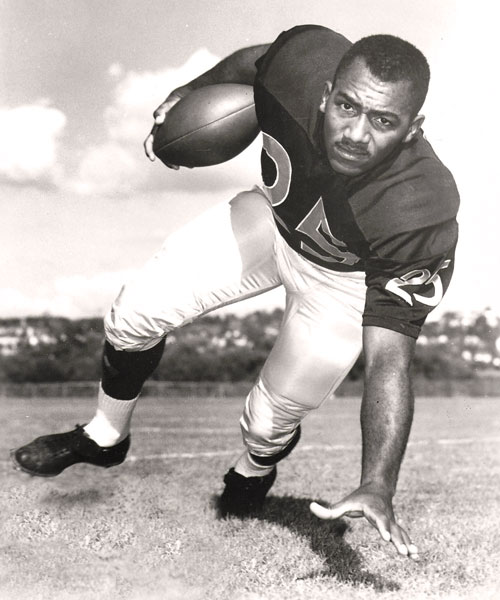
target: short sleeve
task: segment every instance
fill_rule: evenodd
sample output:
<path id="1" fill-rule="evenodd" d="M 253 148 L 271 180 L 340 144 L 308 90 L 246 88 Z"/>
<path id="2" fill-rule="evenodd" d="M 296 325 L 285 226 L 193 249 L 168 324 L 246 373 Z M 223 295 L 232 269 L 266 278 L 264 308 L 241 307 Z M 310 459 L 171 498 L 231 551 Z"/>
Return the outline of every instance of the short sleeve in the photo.
<path id="1" fill-rule="evenodd" d="M 301 25 L 281 33 L 265 54 L 256 61 L 257 70 L 256 89 L 263 89 L 285 108 L 289 114 L 299 119 L 307 117 L 313 106 L 316 114 L 326 80 L 333 80 L 338 63 L 351 44 L 344 36 L 325 27 L 316 25 Z M 258 103 L 259 94 L 257 92 L 256 97 Z"/>
<path id="2" fill-rule="evenodd" d="M 366 275 L 367 293 L 363 321 L 364 326 L 377 326 L 394 330 L 414 338 L 418 337 L 420 330 L 428 315 L 441 301 L 450 283 L 454 269 L 455 251 L 458 235 L 458 227 L 455 219 L 450 221 L 420 230 L 400 234 L 388 239 L 378 248 L 377 255 L 366 261 Z"/>

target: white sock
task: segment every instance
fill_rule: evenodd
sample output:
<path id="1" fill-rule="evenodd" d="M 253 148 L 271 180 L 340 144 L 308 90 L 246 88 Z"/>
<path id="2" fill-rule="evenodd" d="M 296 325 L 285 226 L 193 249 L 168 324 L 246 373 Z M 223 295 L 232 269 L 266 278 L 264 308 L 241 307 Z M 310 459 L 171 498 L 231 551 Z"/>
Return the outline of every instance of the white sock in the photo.
<path id="1" fill-rule="evenodd" d="M 273 470 L 274 466 L 262 466 L 258 464 L 250 457 L 249 452 L 245 450 L 245 451 L 240 457 L 237 461 L 234 468 L 236 472 L 246 477 L 253 477 L 257 476 L 261 477 L 267 475 Z"/>
<path id="2" fill-rule="evenodd" d="M 127 437 L 130 431 L 130 425 L 132 414 L 139 397 L 131 400 L 119 400 L 108 396 L 100 385 L 98 396 L 98 403 L 96 413 L 92 420 L 84 427 L 84 430 L 90 438 L 103 447 L 109 447 L 115 445 Z"/>

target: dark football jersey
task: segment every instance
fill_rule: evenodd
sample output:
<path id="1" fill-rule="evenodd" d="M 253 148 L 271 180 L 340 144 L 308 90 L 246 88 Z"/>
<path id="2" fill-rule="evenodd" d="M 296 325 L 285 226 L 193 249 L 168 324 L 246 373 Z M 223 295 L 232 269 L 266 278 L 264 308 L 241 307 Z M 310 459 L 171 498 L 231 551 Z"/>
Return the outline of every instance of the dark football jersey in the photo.
<path id="1" fill-rule="evenodd" d="M 416 338 L 429 311 L 438 304 L 451 279 L 458 228 L 456 221 L 459 197 L 453 177 L 437 157 L 421 132 L 409 143 L 404 145 L 369 172 L 356 177 L 349 177 L 334 172 L 322 150 L 323 113 L 319 111 L 325 81 L 332 81 L 339 60 L 351 44 L 346 38 L 324 27 L 307 25 L 282 33 L 258 62 L 255 85 L 255 101 L 258 120 L 263 133 L 262 170 L 263 183 L 270 191 L 277 227 L 289 245 L 306 258 L 322 267 L 338 271 L 364 271 L 366 275 L 367 293 L 363 324 L 381 326 Z"/>

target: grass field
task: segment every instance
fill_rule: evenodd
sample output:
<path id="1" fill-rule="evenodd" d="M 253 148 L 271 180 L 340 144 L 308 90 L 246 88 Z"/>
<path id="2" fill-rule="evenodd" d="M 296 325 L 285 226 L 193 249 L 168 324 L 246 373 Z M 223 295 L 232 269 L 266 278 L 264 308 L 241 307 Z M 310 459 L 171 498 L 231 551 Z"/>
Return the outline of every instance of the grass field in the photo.
<path id="1" fill-rule="evenodd" d="M 23 444 L 38 435 L 67 429 L 93 415 L 93 400 L 14 399 L 0 398 L 0 412 L 4 429 L 0 441 L 0 533 L 0 599 L 60 600 L 65 599 L 243 600 L 424 599 L 500 599 L 500 399 L 418 399 L 413 429 L 395 501 L 397 512 L 422 552 L 418 564 L 399 557 L 363 520 L 336 523 L 319 521 L 308 512 L 310 500 L 337 500 L 358 484 L 360 455 L 359 400 L 346 398 L 334 399 L 306 420 L 300 445 L 280 467 L 278 478 L 260 519 L 219 521 L 213 501 L 222 488 L 222 476 L 241 450 L 238 423 L 243 400 L 226 398 L 143 399 L 135 414 L 131 455 L 123 465 L 106 471 L 81 464 L 52 479 L 33 478 L 12 470 L 7 449 Z"/>

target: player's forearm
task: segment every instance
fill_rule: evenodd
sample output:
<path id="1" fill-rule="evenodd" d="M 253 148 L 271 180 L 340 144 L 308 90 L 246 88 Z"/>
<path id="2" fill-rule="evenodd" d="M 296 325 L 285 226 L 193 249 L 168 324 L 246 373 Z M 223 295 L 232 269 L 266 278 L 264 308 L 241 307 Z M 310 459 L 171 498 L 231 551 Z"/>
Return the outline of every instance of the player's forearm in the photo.
<path id="1" fill-rule="evenodd" d="M 400 468 L 405 451 L 413 419 L 414 399 L 411 388 L 410 369 L 414 346 L 414 340 L 402 336 L 398 345 L 386 347 L 370 354 L 367 358 L 365 377 L 365 392 L 363 398 L 361 412 L 361 423 L 363 443 L 361 485 L 370 483 L 393 495 L 395 491 Z"/>
<path id="2" fill-rule="evenodd" d="M 187 92 L 208 85 L 224 83 L 238 83 L 242 84 L 253 85 L 257 70 L 255 64 L 256 60 L 265 54 L 270 44 L 264 44 L 241 49 L 235 52 L 222 60 L 211 69 L 201 75 L 185 85 L 175 90 L 179 95 L 183 95 Z"/>

